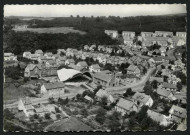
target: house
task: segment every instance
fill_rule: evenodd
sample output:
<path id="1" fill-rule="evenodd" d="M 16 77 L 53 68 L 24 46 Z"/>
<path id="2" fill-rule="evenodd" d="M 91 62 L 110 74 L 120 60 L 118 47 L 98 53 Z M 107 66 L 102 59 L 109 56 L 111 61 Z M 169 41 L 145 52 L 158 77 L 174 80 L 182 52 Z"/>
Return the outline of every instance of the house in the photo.
<path id="1" fill-rule="evenodd" d="M 119 34 L 118 35 L 118 31 L 114 30 L 105 30 L 105 34 L 106 34 L 111 37 L 114 38 L 118 38 Z"/>
<path id="2" fill-rule="evenodd" d="M 172 37 L 173 36 L 173 32 L 163 31 L 155 31 L 155 35 L 159 37 Z"/>
<path id="3" fill-rule="evenodd" d="M 141 32 L 141 34 L 139 34 L 143 37 L 152 37 L 153 36 L 153 32 Z"/>
<path id="4" fill-rule="evenodd" d="M 178 100 L 177 99 L 174 95 L 172 91 L 164 89 L 159 87 L 156 92 L 157 92 L 157 93 L 160 97 L 162 100 L 163 98 L 170 101 Z"/>
<path id="5" fill-rule="evenodd" d="M 186 38 L 186 34 L 188 33 L 185 32 L 176 32 L 176 36 L 179 37 Z"/>
<path id="6" fill-rule="evenodd" d="M 148 109 L 147 111 L 147 115 L 153 120 L 159 123 L 160 125 L 164 126 L 168 126 L 173 122 L 169 119 L 171 118 L 158 112 L 156 112 L 152 110 Z"/>
<path id="7" fill-rule="evenodd" d="M 153 98 L 152 100 L 151 96 L 147 95 L 144 93 L 142 93 L 136 92 L 133 96 L 132 98 L 134 103 L 139 107 L 137 108 L 140 108 L 144 105 L 151 107 L 153 104 Z"/>
<path id="8" fill-rule="evenodd" d="M 57 76 L 57 68 L 44 68 L 43 70 L 42 68 L 41 75 L 43 77 L 48 77 Z"/>
<path id="9" fill-rule="evenodd" d="M 42 68 L 41 65 L 37 64 L 39 65 L 33 64 L 28 64 L 26 68 L 25 69 L 24 73 L 24 77 L 37 78 L 41 77 L 41 72 Z"/>
<path id="10" fill-rule="evenodd" d="M 74 59 L 68 59 L 65 61 L 65 65 L 74 64 L 75 64 L 75 63 Z"/>
<path id="11" fill-rule="evenodd" d="M 48 68 L 53 67 L 57 67 L 56 61 L 52 59 L 51 60 L 47 60 L 45 64 L 46 67 Z"/>
<path id="12" fill-rule="evenodd" d="M 84 50 L 87 50 L 85 51 L 89 50 L 89 46 L 88 45 L 84 45 Z"/>
<path id="13" fill-rule="evenodd" d="M 24 52 L 23 55 L 24 58 L 26 58 L 30 59 L 31 57 L 31 52 Z"/>
<path id="14" fill-rule="evenodd" d="M 40 54 L 38 55 L 43 56 L 43 51 L 39 49 L 35 51 L 35 54 Z"/>
<path id="15" fill-rule="evenodd" d="M 85 61 L 81 61 L 77 63 L 77 66 L 79 66 L 87 69 L 88 67 L 87 63 Z"/>
<path id="16" fill-rule="evenodd" d="M 120 80 L 116 79 L 115 75 L 113 75 L 105 74 L 101 72 L 96 72 L 98 73 L 95 73 L 93 77 L 93 81 L 95 84 L 102 85 L 104 87 L 113 87 L 119 85 L 119 81 Z"/>
<path id="17" fill-rule="evenodd" d="M 47 58 L 52 58 L 53 55 L 52 52 L 48 52 L 43 55 Z"/>
<path id="18" fill-rule="evenodd" d="M 122 117 L 123 116 L 127 113 L 128 114 L 133 111 L 137 112 L 138 108 L 137 110 L 137 105 L 133 102 L 132 101 L 121 98 L 120 98 L 118 102 L 115 107 L 115 109 L 116 111 L 121 113 Z"/>
<path id="19" fill-rule="evenodd" d="M 42 105 L 41 106 L 34 109 L 35 114 L 36 114 L 41 117 L 44 117 L 46 113 L 49 113 L 49 110 Z"/>
<path id="20" fill-rule="evenodd" d="M 86 100 L 87 100 L 87 101 L 92 103 L 93 101 L 93 99 L 87 95 L 83 98 Z"/>
<path id="21" fill-rule="evenodd" d="M 177 86 L 174 84 L 172 84 L 164 82 L 162 85 L 162 88 L 169 90 L 176 91 L 177 90 Z"/>
<path id="22" fill-rule="evenodd" d="M 89 71 L 92 72 L 96 72 L 94 73 L 99 72 L 100 72 L 100 66 L 98 64 L 94 64 L 90 66 L 89 67 Z"/>
<path id="23" fill-rule="evenodd" d="M 137 66 L 133 65 L 130 65 L 127 69 L 127 74 L 132 74 L 138 77 L 140 76 L 140 70 Z"/>
<path id="24" fill-rule="evenodd" d="M 169 111 L 170 115 L 169 115 L 171 118 L 171 120 L 177 123 L 181 123 L 185 118 L 186 120 L 187 114 L 187 110 L 184 108 L 174 105 L 172 105 L 171 109 Z"/>
<path id="25" fill-rule="evenodd" d="M 39 60 L 37 59 L 41 56 L 38 54 L 31 54 L 30 57 L 31 60 Z"/>
<path id="26" fill-rule="evenodd" d="M 17 61 L 17 56 L 16 56 L 12 53 L 4 53 L 4 61 L 9 61 L 10 60 Z"/>
<path id="27" fill-rule="evenodd" d="M 13 67 L 17 67 L 19 62 L 17 61 L 11 60 L 7 60 L 9 61 L 5 61 L 4 60 L 3 65 L 4 68 Z"/>
<path id="28" fill-rule="evenodd" d="M 62 53 L 64 53 L 64 55 L 66 51 L 64 50 L 66 49 L 58 49 L 57 52 L 58 56 L 59 55 Z"/>
<path id="29" fill-rule="evenodd" d="M 52 60 L 52 58 L 48 58 L 44 56 L 39 56 L 41 57 L 38 57 L 37 61 L 40 63 L 45 63 L 49 60 Z"/>
<path id="30" fill-rule="evenodd" d="M 41 94 L 45 94 L 50 97 L 54 97 L 52 96 L 62 94 L 65 92 L 65 84 L 62 82 L 52 82 L 50 83 L 44 83 L 41 87 L 40 92 Z"/>
<path id="31" fill-rule="evenodd" d="M 94 51 L 96 47 L 96 45 L 91 45 L 89 48 L 90 51 Z"/>
<path id="32" fill-rule="evenodd" d="M 114 101 L 114 99 L 112 95 L 105 90 L 101 89 L 96 93 L 96 96 L 99 102 L 100 100 L 101 102 L 101 98 L 106 97 L 109 103 L 113 103 Z"/>
<path id="33" fill-rule="evenodd" d="M 133 38 L 132 39 L 135 37 L 135 32 L 127 31 L 123 31 L 122 34 L 123 37 Z"/>
<path id="34" fill-rule="evenodd" d="M 66 60 L 66 56 L 62 56 L 64 57 L 58 57 L 56 60 L 56 64 L 59 65 L 64 65 Z"/>
<path id="35" fill-rule="evenodd" d="M 161 77 L 150 77 L 149 81 L 151 82 L 155 80 L 159 83 L 157 84 L 162 84 L 164 81 L 165 80 Z"/>
<path id="36" fill-rule="evenodd" d="M 29 97 L 27 97 L 23 99 L 19 99 L 18 104 L 18 109 L 19 111 L 23 111 L 26 117 L 30 117 L 28 116 L 34 115 L 34 106 L 33 108 L 32 103 Z"/>
<path id="37" fill-rule="evenodd" d="M 133 43 L 133 39 L 129 39 L 128 37 L 123 37 L 124 44 L 127 45 L 131 46 Z"/>
<path id="38" fill-rule="evenodd" d="M 52 59 L 56 60 L 59 56 L 60 58 L 60 55 L 58 54 L 53 54 L 52 57 Z"/>
<path id="39" fill-rule="evenodd" d="M 81 71 L 85 71 L 87 69 L 81 66 L 78 66 L 74 64 L 69 64 L 68 67 L 69 67 L 76 70 Z"/>

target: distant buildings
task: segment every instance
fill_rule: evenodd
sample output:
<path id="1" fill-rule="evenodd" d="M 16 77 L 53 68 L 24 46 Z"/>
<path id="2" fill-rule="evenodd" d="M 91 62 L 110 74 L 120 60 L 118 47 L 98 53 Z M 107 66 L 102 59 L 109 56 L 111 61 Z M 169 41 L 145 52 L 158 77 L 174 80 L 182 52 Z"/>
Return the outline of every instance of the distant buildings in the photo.
<path id="1" fill-rule="evenodd" d="M 173 32 L 163 31 L 155 31 L 155 35 L 159 37 L 172 37 L 173 36 Z"/>
<path id="2" fill-rule="evenodd" d="M 118 38 L 119 34 L 118 35 L 118 31 L 114 30 L 105 30 L 105 34 L 106 34 L 111 37 L 114 38 Z"/>
<path id="3" fill-rule="evenodd" d="M 24 24 L 18 24 L 14 25 L 14 28 L 17 29 L 24 29 L 28 28 L 28 25 Z"/>

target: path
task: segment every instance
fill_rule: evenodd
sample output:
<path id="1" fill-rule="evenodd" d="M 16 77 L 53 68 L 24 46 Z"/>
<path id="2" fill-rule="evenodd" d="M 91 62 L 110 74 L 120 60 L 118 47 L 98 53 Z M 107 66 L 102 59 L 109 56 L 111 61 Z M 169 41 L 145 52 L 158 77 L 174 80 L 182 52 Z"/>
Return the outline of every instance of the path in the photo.
<path id="1" fill-rule="evenodd" d="M 140 81 L 137 82 L 126 86 L 114 87 L 106 88 L 106 90 L 112 93 L 121 93 L 119 92 L 123 93 L 125 91 L 126 91 L 127 88 L 137 89 L 139 86 L 139 88 L 143 88 L 144 85 L 151 75 L 156 68 L 154 67 L 155 68 L 150 68 L 145 76 L 142 77 Z"/>

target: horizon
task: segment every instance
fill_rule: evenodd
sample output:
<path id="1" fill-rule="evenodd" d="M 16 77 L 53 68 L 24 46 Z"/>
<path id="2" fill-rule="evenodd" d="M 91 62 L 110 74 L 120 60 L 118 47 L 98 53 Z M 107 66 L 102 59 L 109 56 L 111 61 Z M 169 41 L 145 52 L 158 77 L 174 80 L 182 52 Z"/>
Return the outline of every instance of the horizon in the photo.
<path id="1" fill-rule="evenodd" d="M 116 5 L 112 4 L 105 4 L 103 5 L 5 5 L 4 8 L 4 17 L 16 16 L 29 17 L 41 17 L 45 18 L 62 17 L 70 17 L 71 15 L 75 18 L 78 14 L 81 17 L 86 16 L 84 17 L 89 17 L 93 16 L 94 17 L 103 16 L 107 17 L 112 16 L 126 17 L 145 16 L 157 16 L 164 15 L 181 14 L 185 14 L 187 13 L 185 4 L 126 4 L 122 5 L 120 4 Z"/>

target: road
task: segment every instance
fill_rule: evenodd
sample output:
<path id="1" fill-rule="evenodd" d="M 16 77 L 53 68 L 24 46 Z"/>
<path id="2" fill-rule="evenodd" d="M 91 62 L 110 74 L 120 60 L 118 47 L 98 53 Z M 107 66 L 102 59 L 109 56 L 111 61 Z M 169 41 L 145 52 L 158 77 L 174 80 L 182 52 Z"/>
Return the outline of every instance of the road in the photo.
<path id="1" fill-rule="evenodd" d="M 82 93 L 82 91 L 84 90 L 80 89 L 76 91 L 72 90 L 70 92 L 72 91 L 72 93 L 67 93 L 54 95 L 53 97 L 55 98 L 59 98 L 59 97 L 63 99 L 68 98 L 66 97 L 71 98 L 72 98 L 76 96 L 78 93 Z M 45 96 L 46 97 L 36 98 L 31 98 L 32 105 L 35 105 L 41 103 L 48 103 L 49 101 L 49 97 Z M 9 108 L 16 108 L 18 105 L 18 100 L 17 102 L 10 104 L 8 104 L 4 105 L 4 109 Z"/>
<path id="2" fill-rule="evenodd" d="M 142 89 L 144 85 L 151 75 L 156 68 L 154 67 L 155 68 L 150 68 L 145 76 L 142 77 L 141 80 L 135 83 L 129 85 L 117 87 L 114 87 L 106 88 L 106 90 L 112 93 L 121 93 L 125 92 L 127 88 L 132 88 L 133 91 L 137 91 L 141 92 L 138 90 L 142 90 Z"/>

